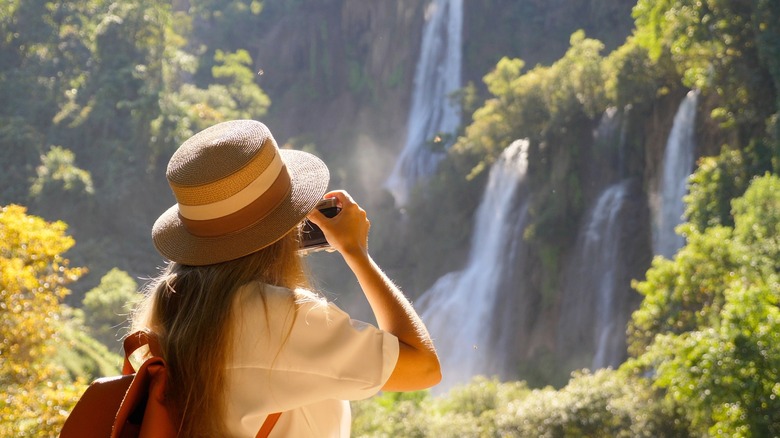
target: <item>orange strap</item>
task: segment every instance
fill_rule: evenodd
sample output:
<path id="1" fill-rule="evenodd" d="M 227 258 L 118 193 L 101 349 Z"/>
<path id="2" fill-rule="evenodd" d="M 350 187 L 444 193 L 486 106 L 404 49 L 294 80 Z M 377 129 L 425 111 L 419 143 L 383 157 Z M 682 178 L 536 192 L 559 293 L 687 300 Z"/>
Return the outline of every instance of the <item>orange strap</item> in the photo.
<path id="1" fill-rule="evenodd" d="M 268 415 L 268 416 L 258 432 L 255 438 L 267 438 L 281 415 L 281 412 L 275 413 Z"/>
<path id="2" fill-rule="evenodd" d="M 152 357 L 162 357 L 162 352 L 159 343 L 155 334 L 148 331 L 139 331 L 133 333 L 126 338 L 124 342 L 125 358 L 123 369 L 123 374 L 130 374 L 134 372 L 133 359 L 137 361 L 144 362 Z M 281 412 L 268 415 L 255 438 L 267 438 L 279 419 Z M 143 346 L 147 347 L 143 354 L 136 358 L 131 357 L 137 352 L 140 352 Z M 164 362 L 162 362 L 163 366 L 163 375 L 164 373 Z"/>

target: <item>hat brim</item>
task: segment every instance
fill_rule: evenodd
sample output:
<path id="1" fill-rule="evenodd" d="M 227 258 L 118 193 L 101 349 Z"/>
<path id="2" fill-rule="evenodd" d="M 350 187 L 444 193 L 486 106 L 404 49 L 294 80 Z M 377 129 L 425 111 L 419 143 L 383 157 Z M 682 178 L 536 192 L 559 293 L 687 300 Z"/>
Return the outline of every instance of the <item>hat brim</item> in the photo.
<path id="1" fill-rule="evenodd" d="M 291 179 L 291 191 L 272 212 L 246 228 L 219 237 L 198 237 L 188 232 L 179 215 L 178 205 L 174 205 L 159 217 L 152 228 L 152 239 L 157 250 L 168 259 L 181 264 L 198 266 L 218 263 L 236 259 L 248 255 L 274 243 L 283 237 L 299 224 L 316 205 L 326 192 L 329 181 L 329 173 L 326 165 L 316 156 L 302 151 L 283 149 L 280 152 Z"/>

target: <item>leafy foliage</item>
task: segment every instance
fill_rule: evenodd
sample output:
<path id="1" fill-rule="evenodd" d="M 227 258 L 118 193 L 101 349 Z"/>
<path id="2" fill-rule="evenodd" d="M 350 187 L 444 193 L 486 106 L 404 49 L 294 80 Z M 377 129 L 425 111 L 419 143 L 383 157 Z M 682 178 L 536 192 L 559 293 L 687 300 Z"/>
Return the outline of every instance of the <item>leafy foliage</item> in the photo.
<path id="1" fill-rule="evenodd" d="M 673 88 L 678 87 L 679 78 L 674 71 L 674 67 L 669 57 L 652 58 L 647 48 L 639 44 L 637 38 L 631 36 L 625 43 L 610 54 L 605 61 L 605 91 L 610 102 L 618 108 L 624 108 L 635 105 L 648 105 Z"/>
<path id="2" fill-rule="evenodd" d="M 607 106 L 600 52 L 604 45 L 596 40 L 586 38 L 582 31 L 572 34 L 570 48 L 564 57 L 549 67 L 539 66 L 523 74 L 524 64 L 523 60 L 505 58 L 499 61 L 494 70 L 484 77 L 484 81 L 493 97 L 473 113 L 473 121 L 467 128 L 465 134 L 452 149 L 455 154 L 469 153 L 484 157 L 491 163 L 505 147 L 518 138 L 528 138 L 537 146 L 554 138 L 563 121 L 571 121 L 581 115 L 595 120 Z"/>
<path id="3" fill-rule="evenodd" d="M 221 64 L 212 67 L 212 75 L 216 80 L 224 83 L 228 94 L 235 103 L 235 114 L 226 114 L 226 119 L 247 118 L 258 118 L 262 116 L 270 104 L 270 100 L 254 82 L 255 73 L 251 68 L 252 60 L 247 50 L 239 50 L 234 53 L 227 53 L 217 50 L 214 59 Z"/>
<path id="4" fill-rule="evenodd" d="M 647 48 L 654 59 L 664 56 L 670 56 L 687 86 L 717 93 L 724 105 L 718 113 L 724 125 L 735 128 L 743 145 L 752 144 L 749 159 L 755 175 L 770 169 L 780 170 L 780 138 L 775 120 L 780 109 L 780 67 L 777 60 L 780 52 L 780 5 L 771 1 L 746 2 L 735 0 L 707 0 L 703 1 L 685 0 L 640 0 L 634 10 L 637 26 L 637 37 L 640 43 Z"/>
<path id="5" fill-rule="evenodd" d="M 127 273 L 114 267 L 102 277 L 99 285 L 87 292 L 83 301 L 83 311 L 88 316 L 85 321 L 93 338 L 114 349 L 120 346 L 117 341 L 125 334 L 121 333 L 123 326 L 128 320 L 127 316 L 130 312 L 134 304 L 141 297 L 136 293 L 137 284 Z"/>
<path id="6" fill-rule="evenodd" d="M 718 157 L 705 157 L 700 160 L 698 168 L 690 178 L 689 193 L 685 196 L 686 210 L 685 215 L 692 226 L 701 231 L 709 227 L 720 225 L 733 226 L 733 219 L 731 215 L 731 200 L 743 194 L 748 184 L 747 170 L 743 159 L 742 151 L 736 150 L 728 150 L 724 149 Z"/>
<path id="7" fill-rule="evenodd" d="M 81 195 L 94 193 L 94 189 L 91 176 L 88 172 L 75 166 L 75 158 L 72 151 L 54 145 L 46 155 L 41 156 L 41 164 L 36 170 L 37 176 L 30 189 L 30 193 L 33 197 L 46 196 L 47 192 L 54 192 L 55 197 L 60 192 L 71 192 Z"/>
<path id="8" fill-rule="evenodd" d="M 0 40 L 0 98 L 5 104 L 0 110 L 0 159 L 8 170 L 0 176 L 0 202 L 27 205 L 36 215 L 67 220 L 81 244 L 74 252 L 74 259 L 90 265 L 96 271 L 106 271 L 112 267 L 106 260 L 121 254 L 124 269 L 139 271 L 153 268 L 151 245 L 139 249 L 131 244 L 147 236 L 150 217 L 162 210 L 169 200 L 144 196 L 164 189 L 159 170 L 171 152 L 196 131 L 226 119 L 263 117 L 271 101 L 260 88 L 248 50 L 209 50 L 213 58 L 202 86 L 195 84 L 194 74 L 200 66 L 205 48 L 191 43 L 192 19 L 182 12 L 175 12 L 173 3 L 147 0 L 62 2 L 35 0 L 0 2 L 0 27 L 5 32 Z M 88 288 L 76 284 L 77 296 Z M 83 280 L 96 283 L 98 279 L 88 275 Z M 247 8 L 259 14 L 258 4 Z M 108 236 L 119 243 L 105 244 Z"/>
<path id="9" fill-rule="evenodd" d="M 74 309 L 63 305 L 63 321 L 58 328 L 59 338 L 56 348 L 56 355 L 53 360 L 63 366 L 72 380 L 78 382 L 84 380 L 88 381 L 107 376 L 115 376 L 121 373 L 121 366 L 123 361 L 118 344 L 114 343 L 114 347 L 110 349 L 103 343 L 90 336 L 90 330 L 84 323 L 84 317 L 81 309 Z"/>
<path id="10" fill-rule="evenodd" d="M 593 374 L 587 372 L 575 373 L 566 387 L 557 391 L 551 388 L 531 390 L 522 382 L 500 382 L 477 377 L 470 384 L 457 388 L 442 396 L 432 397 L 426 393 L 415 393 L 408 395 L 389 393 L 367 401 L 353 403 L 354 413 L 353 435 L 363 437 L 390 437 L 394 436 L 423 437 L 482 437 L 491 436 L 514 437 L 608 436 L 623 437 L 686 436 L 685 422 L 679 415 L 674 406 L 664 402 L 646 380 L 611 370 L 601 370 Z"/>
<path id="11" fill-rule="evenodd" d="M 15 205 L 0 208 L 0 339 L 0 384 L 4 389 L 4 396 L 0 401 L 0 436 L 30 436 L 55 435 L 81 388 L 80 384 L 70 382 L 63 368 L 52 360 L 59 334 L 57 330 L 62 318 L 60 302 L 69 292 L 66 286 L 81 276 L 84 269 L 69 266 L 69 261 L 61 255 L 74 244 L 73 239 L 65 234 L 66 226 L 61 222 L 48 223 L 39 218 L 26 215 L 25 208 Z"/>
<path id="12" fill-rule="evenodd" d="M 514 401 L 531 393 L 523 382 L 504 383 L 479 377 L 469 384 L 452 390 L 446 397 L 432 397 L 428 392 L 404 393 L 386 393 L 372 399 L 353 403 L 353 436 L 366 437 L 393 437 L 397 436 L 420 437 L 436 436 L 449 437 L 472 437 L 491 436 L 496 434 L 496 416 Z"/>
<path id="13" fill-rule="evenodd" d="M 727 143 L 720 155 L 701 159 L 687 198 L 687 223 L 679 228 L 689 242 L 671 261 L 659 257 L 636 287 L 646 298 L 628 327 L 634 359 L 621 370 L 575 373 L 565 388 L 532 390 L 524 383 L 479 379 L 440 398 L 426 393 L 390 394 L 355 404 L 356 436 L 771 436 L 780 434 L 778 274 L 780 256 L 777 176 L 751 177 L 780 169 L 780 3 L 772 0 L 639 0 L 635 9 L 637 31 L 622 47 L 602 58 L 603 44 L 578 32 L 571 36 L 569 51 L 555 63 L 527 68 L 521 59 L 503 58 L 484 79 L 490 98 L 477 108 L 439 173 L 408 208 L 411 248 L 399 248 L 391 257 L 420 262 L 427 276 L 442 270 L 442 254 L 457 258 L 467 237 L 486 169 L 512 140 L 530 138 L 535 222 L 526 232 L 545 269 L 535 275 L 544 287 L 557 278 L 560 261 L 586 202 L 584 162 L 592 155 L 591 131 L 606 107 L 631 108 L 643 126 L 632 134 L 631 154 L 645 158 L 644 136 L 657 129 L 652 110 L 658 99 L 683 86 L 698 88 L 716 108 L 705 122 Z M 80 239 L 93 271 L 107 272 L 113 250 L 145 261 L 145 250 L 120 248 L 110 236 L 147 236 L 147 210 L 160 211 L 147 197 L 133 197 L 159 190 L 149 176 L 179 144 L 197 130 L 226 119 L 263 116 L 271 102 L 259 86 L 250 43 L 275 17 L 319 5 L 314 1 L 192 0 L 189 11 L 175 11 L 181 4 L 148 0 L 59 2 L 43 0 L 0 0 L 0 125 L 0 203 L 19 202 L 73 221 L 72 225 L 104 237 Z M 0 209 L 0 384 L 0 436 L 53 436 L 88 377 L 115 373 L 119 359 L 87 334 L 90 330 L 110 345 L 125 301 L 136 287 L 122 271 L 110 271 L 84 301 L 84 311 L 60 305 L 70 284 L 87 271 L 71 267 L 63 255 L 74 244 L 62 222 L 45 223 L 14 204 Z M 332 98 L 337 77 L 356 95 L 373 95 L 379 83 L 362 63 L 368 46 L 358 39 L 347 41 L 343 61 L 325 43 L 339 38 L 331 25 L 300 20 L 287 21 L 301 26 L 299 70 L 277 81 L 295 96 Z M 537 4 L 517 3 L 503 25 L 515 27 L 514 15 L 536 16 Z M 404 71 L 396 65 L 387 83 L 400 83 Z M 634 165 L 629 176 L 646 177 L 646 169 Z M 461 96 L 473 101 L 476 91 L 470 86 Z"/>
<path id="14" fill-rule="evenodd" d="M 743 196 L 734 200 L 732 206 L 734 228 L 718 225 L 700 231 L 688 224 L 680 229 L 687 234 L 688 244 L 671 260 L 656 258 L 644 281 L 635 286 L 646 297 L 630 324 L 631 350 L 638 358 L 627 366 L 655 373 L 655 385 L 667 389 L 666 398 L 693 409 L 685 411 L 696 432 L 716 436 L 772 436 L 780 433 L 780 402 L 777 382 L 780 377 L 780 308 L 780 190 L 780 177 L 767 175 L 753 181 Z"/>
<path id="15" fill-rule="evenodd" d="M 534 391 L 525 398 L 511 404 L 504 415 L 498 418 L 498 436 L 531 436 L 548 437 L 571 436 L 649 437 L 662 436 L 687 436 L 684 426 L 673 406 L 665 404 L 656 397 L 655 392 L 645 380 L 625 376 L 620 372 L 609 370 L 600 370 L 593 374 L 586 372 L 574 373 L 568 384 L 559 391 L 548 388 Z"/>

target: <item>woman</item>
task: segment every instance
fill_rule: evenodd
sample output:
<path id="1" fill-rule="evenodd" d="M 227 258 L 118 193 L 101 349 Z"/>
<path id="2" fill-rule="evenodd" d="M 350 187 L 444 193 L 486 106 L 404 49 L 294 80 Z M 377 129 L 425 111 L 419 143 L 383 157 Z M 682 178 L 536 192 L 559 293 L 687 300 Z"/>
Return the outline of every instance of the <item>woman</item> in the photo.
<path id="1" fill-rule="evenodd" d="M 300 151 L 280 150 L 267 128 L 258 121 L 242 120 L 221 123 L 198 133 L 184 143 L 171 158 L 166 175 L 178 202 L 158 219 L 151 232 L 156 249 L 170 261 L 164 272 L 147 286 L 146 297 L 133 316 L 133 330 L 148 330 L 157 334 L 168 369 L 167 403 L 178 416 L 180 436 L 254 436 L 269 414 L 282 412 L 270 436 L 319 437 L 350 436 L 349 400 L 367 398 L 380 390 L 407 391 L 431 387 L 441 380 L 439 362 L 427 330 L 407 299 L 372 260 L 367 249 L 369 223 L 364 212 L 345 191 L 326 192 L 329 176 L 326 166 L 315 156 Z M 319 226 L 355 275 L 375 315 L 379 328 L 350 319 L 343 311 L 311 292 L 300 258 L 300 223 L 306 217 Z M 332 219 L 313 209 L 323 196 L 335 198 L 342 211 Z"/>

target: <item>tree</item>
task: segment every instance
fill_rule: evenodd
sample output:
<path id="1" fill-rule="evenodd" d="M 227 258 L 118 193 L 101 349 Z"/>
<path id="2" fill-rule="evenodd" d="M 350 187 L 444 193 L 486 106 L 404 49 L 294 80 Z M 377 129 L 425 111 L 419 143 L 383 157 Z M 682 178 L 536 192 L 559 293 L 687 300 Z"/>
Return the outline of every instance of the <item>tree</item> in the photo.
<path id="1" fill-rule="evenodd" d="M 57 2 L 41 0 L 8 0 L 0 3 L 0 71 L 0 125 L 0 158 L 6 170 L 0 177 L 0 203 L 17 202 L 26 204 L 28 193 L 28 180 L 34 177 L 38 157 L 44 153 L 55 124 L 53 119 L 74 87 L 84 80 L 83 68 L 87 63 L 89 51 L 85 45 L 83 10 L 94 8 L 94 1 L 68 2 Z"/>
<path id="2" fill-rule="evenodd" d="M 718 225 L 733 226 L 734 222 L 731 213 L 731 201 L 744 193 L 749 182 L 748 171 L 745 165 L 742 151 L 724 149 L 718 157 L 701 157 L 697 169 L 689 180 L 690 185 L 689 191 L 685 198 L 686 209 L 685 215 L 689 223 L 699 231 Z"/>
<path id="3" fill-rule="evenodd" d="M 0 208 L 0 340 L 0 384 L 5 394 L 0 400 L 0 436 L 55 436 L 64 420 L 66 414 L 83 388 L 82 384 L 71 382 L 63 368 L 52 361 L 58 339 L 58 328 L 62 322 L 60 302 L 69 292 L 66 286 L 80 277 L 85 269 L 69 266 L 69 261 L 61 255 L 74 245 L 74 240 L 65 234 L 67 226 L 62 222 L 48 223 L 37 217 L 27 215 L 25 208 L 15 204 Z"/>
<path id="4" fill-rule="evenodd" d="M 780 432 L 780 321 L 780 176 L 766 175 L 753 181 L 743 196 L 732 201 L 733 227 L 718 225 L 701 230 L 689 224 L 679 227 L 687 237 L 687 245 L 671 260 L 656 258 L 645 280 L 634 285 L 646 297 L 629 324 L 630 350 L 637 358 L 626 366 L 654 376 L 655 385 L 666 390 L 666 398 L 683 406 L 695 433 L 716 436 L 777 436 Z"/>
<path id="5" fill-rule="evenodd" d="M 232 53 L 226 53 L 220 50 L 215 53 L 215 59 L 219 64 L 212 67 L 212 76 L 219 82 L 224 82 L 230 95 L 236 103 L 236 109 L 242 118 L 258 118 L 264 115 L 271 101 L 255 82 L 255 74 L 252 68 L 252 59 L 248 52 L 242 49 Z"/>
<path id="6" fill-rule="evenodd" d="M 129 274 L 117 268 L 113 268 L 101 278 L 99 285 L 87 292 L 83 301 L 83 310 L 85 314 L 85 322 L 89 328 L 93 337 L 109 347 L 116 347 L 121 334 L 122 325 L 128 321 L 127 316 L 132 309 L 132 305 L 138 300 L 139 296 L 136 292 L 137 284 Z"/>
<path id="7" fill-rule="evenodd" d="M 30 206 L 35 208 L 37 213 L 49 217 L 57 217 L 66 221 L 76 221 L 84 212 L 84 204 L 88 203 L 94 191 L 91 175 L 88 171 L 78 168 L 75 163 L 75 154 L 70 150 L 57 146 L 52 146 L 48 152 L 40 157 L 41 163 L 36 169 L 36 177 L 32 182 L 29 193 Z"/>
<path id="8" fill-rule="evenodd" d="M 750 153 L 745 158 L 752 175 L 759 175 L 768 170 L 780 171 L 780 127 L 776 124 L 780 113 L 780 66 L 780 6 L 776 1 L 706 0 L 639 0 L 633 14 L 636 20 L 638 42 L 647 48 L 654 59 L 664 56 L 670 56 L 686 85 L 717 94 L 722 106 L 714 112 L 723 126 L 734 130 L 741 147 L 746 147 Z"/>

